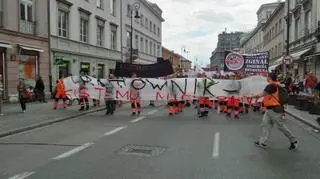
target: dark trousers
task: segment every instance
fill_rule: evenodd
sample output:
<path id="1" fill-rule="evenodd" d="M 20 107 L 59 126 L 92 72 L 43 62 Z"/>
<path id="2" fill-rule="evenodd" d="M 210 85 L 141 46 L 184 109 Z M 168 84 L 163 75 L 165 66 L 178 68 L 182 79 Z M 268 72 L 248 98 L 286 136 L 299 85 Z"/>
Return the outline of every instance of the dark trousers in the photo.
<path id="1" fill-rule="evenodd" d="M 19 99 L 21 107 L 21 108 L 23 111 L 26 110 L 26 99 L 22 98 Z"/>
<path id="2" fill-rule="evenodd" d="M 36 91 L 37 99 L 41 102 L 45 102 L 45 95 L 44 91 Z"/>
<path id="3" fill-rule="evenodd" d="M 105 101 L 106 109 L 106 113 L 109 114 L 109 113 L 113 114 L 116 108 L 116 101 L 114 100 L 107 100 Z"/>

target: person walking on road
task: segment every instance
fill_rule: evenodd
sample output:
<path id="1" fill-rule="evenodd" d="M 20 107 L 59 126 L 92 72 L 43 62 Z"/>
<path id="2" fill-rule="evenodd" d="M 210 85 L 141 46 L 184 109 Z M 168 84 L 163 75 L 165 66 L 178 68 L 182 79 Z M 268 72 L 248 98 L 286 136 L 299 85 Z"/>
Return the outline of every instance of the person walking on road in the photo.
<path id="1" fill-rule="evenodd" d="M 279 85 L 281 84 L 277 81 L 277 77 L 276 74 L 269 74 L 268 78 L 267 79 L 269 84 L 265 87 L 264 91 L 261 94 L 253 95 L 252 98 L 258 98 L 263 97 L 263 104 L 266 109 L 267 109 L 263 117 L 261 125 L 261 135 L 258 141 L 255 142 L 255 145 L 264 148 L 268 147 L 266 143 L 269 138 L 274 123 L 278 126 L 280 131 L 289 139 L 290 143 L 289 150 L 293 150 L 297 148 L 298 146 L 298 141 L 296 137 L 294 135 L 288 128 L 285 123 L 284 119 L 282 117 L 283 111 L 283 107 L 280 102 L 279 89 Z"/>
<path id="2" fill-rule="evenodd" d="M 136 73 L 133 73 L 132 77 L 132 81 L 130 89 L 130 95 L 131 105 L 132 115 L 136 115 L 137 112 L 139 116 L 141 112 L 142 110 L 141 101 L 140 90 L 135 87 L 142 85 L 137 81 L 133 81 L 135 80 L 139 79 L 138 78 Z"/>
<path id="3" fill-rule="evenodd" d="M 38 99 L 39 101 L 44 103 L 46 102 L 45 99 L 45 95 L 44 91 L 45 87 L 44 83 L 41 77 L 42 76 L 38 76 L 38 79 L 37 79 L 34 91 L 35 91 L 37 97 L 37 101 Z"/>
<path id="4" fill-rule="evenodd" d="M 62 75 L 59 80 L 57 80 L 56 92 L 55 96 L 54 109 L 57 109 L 59 101 L 59 99 L 62 99 L 63 101 L 63 108 L 66 108 L 67 106 L 66 99 L 66 95 L 65 86 L 63 80 L 64 77 Z"/>
<path id="5" fill-rule="evenodd" d="M 19 101 L 21 106 L 22 112 L 25 113 L 26 109 L 26 105 L 27 97 L 26 95 L 27 91 L 24 81 L 24 79 L 22 78 L 20 78 L 19 81 L 17 88 L 18 93 L 19 97 Z"/>
<path id="6" fill-rule="evenodd" d="M 108 80 L 105 85 L 105 99 L 106 111 L 106 115 L 110 115 L 109 114 L 113 115 L 115 111 L 116 107 L 116 102 L 113 95 L 114 91 L 114 88 L 110 81 Z M 112 74 L 111 76 L 110 74 L 109 79 L 113 79 L 114 78 Z"/>
<path id="7" fill-rule="evenodd" d="M 80 106 L 81 106 L 79 110 L 80 111 L 89 110 L 89 94 L 88 89 L 86 85 L 88 81 L 87 76 L 83 73 L 85 72 L 80 72 L 80 77 L 79 90 Z"/>

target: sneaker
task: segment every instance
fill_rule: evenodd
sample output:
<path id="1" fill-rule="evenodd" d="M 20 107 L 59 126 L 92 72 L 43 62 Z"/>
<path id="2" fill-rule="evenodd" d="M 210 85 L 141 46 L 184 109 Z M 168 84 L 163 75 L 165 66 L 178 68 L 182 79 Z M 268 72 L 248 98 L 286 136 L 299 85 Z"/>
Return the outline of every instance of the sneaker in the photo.
<path id="1" fill-rule="evenodd" d="M 132 112 L 132 116 L 136 115 L 136 113 L 134 112 Z"/>
<path id="2" fill-rule="evenodd" d="M 268 147 L 267 144 L 261 143 L 259 141 L 255 141 L 255 144 L 257 147 L 266 148 Z"/>
<path id="3" fill-rule="evenodd" d="M 25 113 L 27 111 L 24 110 L 21 112 Z"/>
<path id="4" fill-rule="evenodd" d="M 290 150 L 294 150 L 298 148 L 298 146 L 299 142 L 297 141 L 293 142 L 291 142 L 289 149 Z"/>

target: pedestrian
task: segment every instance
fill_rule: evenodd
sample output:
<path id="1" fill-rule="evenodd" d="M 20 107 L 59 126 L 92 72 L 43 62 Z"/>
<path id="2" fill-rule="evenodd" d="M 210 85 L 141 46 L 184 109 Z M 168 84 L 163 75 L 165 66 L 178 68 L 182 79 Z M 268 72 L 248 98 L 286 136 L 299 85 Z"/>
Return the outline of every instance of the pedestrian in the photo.
<path id="1" fill-rule="evenodd" d="M 27 97 L 26 95 L 27 91 L 24 80 L 23 78 L 19 78 L 19 80 L 17 88 L 18 93 L 19 97 L 19 101 L 21 106 L 22 112 L 25 113 L 26 109 L 26 105 Z"/>
<path id="2" fill-rule="evenodd" d="M 132 81 L 130 89 L 130 95 L 131 105 L 132 115 L 136 115 L 136 113 L 140 114 L 142 110 L 141 107 L 141 101 L 140 92 L 137 88 L 136 90 L 136 86 L 139 86 L 140 84 L 139 82 L 135 81 L 133 81 L 133 80 L 138 79 L 136 73 L 133 73 L 132 78 L 133 83 Z"/>
<path id="3" fill-rule="evenodd" d="M 46 102 L 45 99 L 45 95 L 44 90 L 45 88 L 44 83 L 41 76 L 39 75 L 36 82 L 35 88 L 34 90 L 37 97 L 37 101 L 38 99 L 39 101 L 44 103 Z"/>
<path id="4" fill-rule="evenodd" d="M 112 84 L 109 80 L 112 79 L 114 79 L 114 76 L 112 75 L 110 75 L 108 80 L 105 85 L 105 99 L 106 111 L 106 115 L 110 115 L 109 114 L 113 115 L 115 111 L 116 107 L 116 99 L 115 101 L 113 94 L 114 96 L 114 88 Z"/>
<path id="5" fill-rule="evenodd" d="M 3 94 L 4 88 L 3 84 L 2 80 L 3 82 L 2 74 L 0 74 L 0 115 L 3 116 L 4 115 L 2 111 L 2 110 L 3 100 L 2 102 L 3 98 Z"/>
<path id="6" fill-rule="evenodd" d="M 266 106 L 266 112 L 265 112 L 262 120 L 261 129 L 261 135 L 258 141 L 255 142 L 255 146 L 256 145 L 260 147 L 265 148 L 267 147 L 267 140 L 268 140 L 274 123 L 278 126 L 280 131 L 289 139 L 290 143 L 289 150 L 293 150 L 297 148 L 298 144 L 298 140 L 297 139 L 294 135 L 288 128 L 285 123 L 284 118 L 282 118 L 283 111 L 283 107 L 280 102 L 279 87 L 280 83 L 277 80 L 277 75 L 272 73 L 270 75 L 269 73 L 267 80 L 269 84 L 265 87 L 264 91 L 260 94 L 254 95 L 250 97 L 255 98 L 259 98 L 263 97 L 263 104 L 265 108 Z"/>
<path id="7" fill-rule="evenodd" d="M 56 92 L 55 96 L 54 109 L 57 109 L 60 98 L 61 99 L 63 100 L 63 108 L 66 108 L 67 107 L 66 98 L 66 94 L 64 82 L 63 80 L 64 78 L 62 75 L 59 80 L 57 80 Z"/>
<path id="8" fill-rule="evenodd" d="M 79 110 L 80 111 L 89 110 L 89 94 L 88 89 L 86 85 L 86 79 L 85 79 L 86 77 L 84 73 L 82 72 L 80 72 L 80 76 L 79 91 L 80 104 L 81 106 Z M 86 104 L 86 109 L 85 107 Z"/>

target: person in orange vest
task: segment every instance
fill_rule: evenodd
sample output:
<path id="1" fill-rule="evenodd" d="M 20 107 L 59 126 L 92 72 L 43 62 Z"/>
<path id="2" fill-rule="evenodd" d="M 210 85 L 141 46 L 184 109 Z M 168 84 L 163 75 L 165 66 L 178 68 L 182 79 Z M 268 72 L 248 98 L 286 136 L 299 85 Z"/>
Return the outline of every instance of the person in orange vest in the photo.
<path id="1" fill-rule="evenodd" d="M 266 148 L 267 146 L 266 142 L 269 138 L 273 124 L 276 124 L 281 132 L 289 139 L 290 143 L 289 150 L 293 150 L 297 148 L 298 146 L 298 141 L 295 135 L 290 131 L 286 125 L 284 120 L 282 119 L 283 107 L 280 102 L 279 91 L 279 87 L 280 83 L 277 80 L 277 75 L 273 73 L 271 73 L 270 75 L 269 73 L 267 80 L 269 84 L 267 85 L 262 93 L 255 95 L 250 96 L 253 98 L 259 98 L 263 97 L 263 101 L 262 102 L 266 110 L 265 114 L 264 114 L 261 126 L 261 135 L 258 141 L 255 142 L 256 145 L 260 147 Z"/>
<path id="2" fill-rule="evenodd" d="M 231 116 L 232 114 L 232 112 L 235 118 L 239 118 L 239 104 L 240 102 L 238 98 L 237 100 L 237 98 L 233 96 L 229 98 L 227 104 L 227 116 Z"/>
<path id="3" fill-rule="evenodd" d="M 89 95 L 90 97 L 87 86 L 86 85 L 86 79 L 85 79 L 86 77 L 82 71 L 80 74 L 80 76 L 79 93 L 80 103 L 81 107 L 80 107 L 79 111 L 82 111 L 86 109 L 86 110 L 89 110 Z M 85 107 L 86 105 L 86 108 Z"/>
<path id="4" fill-rule="evenodd" d="M 66 99 L 66 95 L 65 86 L 63 81 L 64 77 L 62 75 L 57 81 L 56 92 L 55 96 L 54 109 L 57 109 L 59 101 L 59 99 L 62 99 L 63 101 L 63 108 L 66 108 L 67 106 Z"/>
<path id="5" fill-rule="evenodd" d="M 141 101 L 140 92 L 139 90 L 134 88 L 135 85 L 139 86 L 138 82 L 137 81 L 131 84 L 133 85 L 130 88 L 130 95 L 131 105 L 132 115 L 136 115 L 136 113 L 140 114 L 142 110 L 141 105 Z M 132 80 L 137 79 L 137 74 L 135 73 L 133 73 L 132 78 Z"/>
<path id="6" fill-rule="evenodd" d="M 168 102 L 168 113 L 170 116 L 176 114 L 175 103 L 176 103 L 174 99 L 169 99 Z"/>

